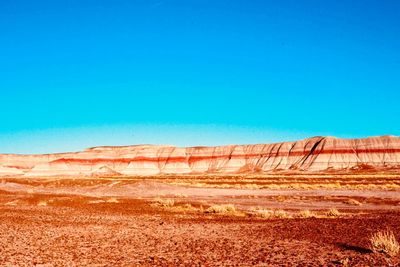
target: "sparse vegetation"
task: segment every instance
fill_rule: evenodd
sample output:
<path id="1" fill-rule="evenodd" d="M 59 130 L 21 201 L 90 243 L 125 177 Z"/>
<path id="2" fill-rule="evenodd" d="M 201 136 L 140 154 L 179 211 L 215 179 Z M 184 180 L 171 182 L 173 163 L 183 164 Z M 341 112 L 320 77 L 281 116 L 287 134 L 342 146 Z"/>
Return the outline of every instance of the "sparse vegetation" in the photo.
<path id="1" fill-rule="evenodd" d="M 176 204 L 172 207 L 174 211 L 179 212 L 192 212 L 200 210 L 190 204 L 189 203 L 178 205 L 175 203 Z"/>
<path id="2" fill-rule="evenodd" d="M 256 215 L 257 216 L 263 218 L 269 218 L 273 217 L 274 212 L 271 210 L 256 210 L 254 211 Z"/>
<path id="3" fill-rule="evenodd" d="M 345 257 L 347 258 L 344 258 L 340 260 L 339 259 L 339 263 L 343 266 L 348 266 L 349 264 L 349 258 Z"/>
<path id="4" fill-rule="evenodd" d="M 207 213 L 235 213 L 236 211 L 236 209 L 234 205 L 230 204 L 224 204 L 222 205 L 213 205 L 209 207 L 209 208 L 204 211 Z"/>
<path id="5" fill-rule="evenodd" d="M 47 202 L 43 200 L 41 201 L 39 201 L 37 205 L 40 206 L 47 206 Z"/>
<path id="6" fill-rule="evenodd" d="M 121 180 L 121 188 L 108 188 L 109 183 L 114 183 L 114 178 L 103 181 L 98 178 L 61 181 L 59 185 L 49 179 L 26 179 L 34 185 L 23 187 L 35 189 L 33 194 L 21 192 L 17 193 L 1 191 L 0 205 L 4 227 L 0 227 L 2 256 L 14 265 L 29 265 L 33 262 L 46 264 L 49 251 L 61 256 L 54 261 L 60 265 L 86 265 L 91 262 L 104 262 L 110 265 L 124 264 L 127 258 L 127 264 L 182 265 L 186 262 L 228 264 L 246 266 L 279 263 L 284 266 L 309 266 L 317 264 L 333 266 L 398 266 L 400 251 L 393 252 L 400 241 L 400 233 L 398 225 L 400 201 L 395 192 L 379 191 L 364 192 L 350 190 L 328 191 L 282 190 L 211 190 L 188 187 L 174 187 L 172 191 L 151 179 L 161 179 L 156 177 L 137 177 Z M 83 247 L 86 254 L 79 257 L 62 257 L 64 251 L 68 251 L 75 247 Z M 386 225 L 391 226 L 392 234 L 371 235 L 385 229 Z M 59 247 L 54 248 L 51 241 L 55 238 L 59 239 Z M 289 185 L 289 179 L 282 175 L 282 184 Z M 104 186 L 106 195 L 98 194 Z M 218 178 L 209 181 L 219 185 Z M 364 206 L 359 206 L 351 200 L 359 201 Z M 117 244 L 124 249 L 112 249 Z M 99 249 L 100 242 L 105 249 Z M 260 178 L 260 186 L 265 186 Z M 343 189 L 347 182 L 342 182 Z M 8 183 L 4 188 L 11 188 Z M 167 179 L 174 180 L 172 175 Z M 135 255 L 134 260 L 129 254 Z M 271 182 L 265 178 L 265 183 Z"/>
<path id="7" fill-rule="evenodd" d="M 301 218 L 312 218 L 316 217 L 315 214 L 314 214 L 309 210 L 301 210 L 298 215 Z"/>
<path id="8" fill-rule="evenodd" d="M 164 207 L 170 207 L 174 206 L 175 202 L 173 199 L 166 199 L 158 198 L 154 200 L 154 203 L 159 206 Z"/>
<path id="9" fill-rule="evenodd" d="M 119 203 L 118 199 L 114 198 L 110 198 L 105 201 L 108 203 Z"/>
<path id="10" fill-rule="evenodd" d="M 327 211 L 326 215 L 330 217 L 337 217 L 341 215 L 341 213 L 335 208 L 331 208 L 331 209 Z"/>
<path id="11" fill-rule="evenodd" d="M 191 204 L 187 203 L 182 206 L 182 207 L 188 209 L 193 209 L 194 208 Z"/>
<path id="12" fill-rule="evenodd" d="M 291 218 L 291 216 L 285 211 L 280 209 L 276 210 L 274 210 L 258 209 L 254 208 L 250 211 L 252 212 L 251 214 L 261 218 Z"/>
<path id="13" fill-rule="evenodd" d="M 375 252 L 384 253 L 390 256 L 394 256 L 398 254 L 400 250 L 400 246 L 393 232 L 392 231 L 388 229 L 384 231 L 380 231 L 372 235 L 370 239 L 371 243 L 371 249 Z"/>
<path id="14" fill-rule="evenodd" d="M 275 210 L 273 216 L 276 218 L 289 218 L 291 217 L 286 211 L 282 210 L 278 209 L 280 210 Z"/>
<path id="15" fill-rule="evenodd" d="M 385 189 L 394 190 L 400 188 L 400 183 L 397 181 L 393 181 L 393 177 L 398 177 L 394 174 L 385 174 L 384 176 L 379 174 L 346 174 L 340 175 L 323 174 L 319 175 L 308 176 L 300 175 L 292 175 L 288 178 L 281 175 L 262 175 L 246 176 L 244 177 L 239 175 L 225 176 L 212 176 L 212 175 L 197 177 L 195 178 L 182 176 L 177 179 L 163 179 L 163 182 L 178 185 L 199 187 L 216 188 L 230 188 L 253 189 L 340 189 L 358 189 L 362 190 L 369 189 Z M 218 177 L 218 183 L 214 182 Z"/>

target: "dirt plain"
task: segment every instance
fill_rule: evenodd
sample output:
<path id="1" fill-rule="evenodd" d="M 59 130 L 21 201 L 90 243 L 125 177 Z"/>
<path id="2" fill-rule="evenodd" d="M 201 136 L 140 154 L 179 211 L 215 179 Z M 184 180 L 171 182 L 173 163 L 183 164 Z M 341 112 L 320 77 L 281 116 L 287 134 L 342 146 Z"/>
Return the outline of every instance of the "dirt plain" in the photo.
<path id="1" fill-rule="evenodd" d="M 70 178 L 0 178 L 0 266 L 400 266 L 400 256 L 391 256 L 370 251 L 370 236 L 378 230 L 391 229 L 400 241 L 400 175 L 394 173 L 280 175 L 213 176 L 114 177 Z M 235 210 L 230 212 L 214 213 L 207 212 L 211 205 L 234 205 Z M 263 217 L 259 211 L 280 211 L 282 216 Z M 334 207 L 341 213 L 336 216 L 328 216 L 327 211 Z M 309 216 L 300 215 L 306 210 L 310 211 Z"/>

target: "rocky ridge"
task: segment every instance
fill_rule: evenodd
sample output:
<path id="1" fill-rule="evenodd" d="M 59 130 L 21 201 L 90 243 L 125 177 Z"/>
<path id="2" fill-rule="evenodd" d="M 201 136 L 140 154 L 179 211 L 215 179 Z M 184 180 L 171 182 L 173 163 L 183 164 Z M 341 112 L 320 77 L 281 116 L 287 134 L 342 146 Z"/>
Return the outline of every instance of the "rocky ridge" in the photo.
<path id="1" fill-rule="evenodd" d="M 266 173 L 275 171 L 315 171 L 369 169 L 400 169 L 400 137 L 392 136 L 381 136 L 359 139 L 343 139 L 331 137 L 314 137 L 298 141 L 269 144 L 243 145 L 234 145 L 211 147 L 182 147 L 147 145 L 125 146 L 118 147 L 108 146 L 90 148 L 80 152 L 52 154 L 32 155 L 0 154 L 0 176 L 44 177 L 51 176 L 122 176 L 145 175 L 174 174 L 213 174 Z"/>

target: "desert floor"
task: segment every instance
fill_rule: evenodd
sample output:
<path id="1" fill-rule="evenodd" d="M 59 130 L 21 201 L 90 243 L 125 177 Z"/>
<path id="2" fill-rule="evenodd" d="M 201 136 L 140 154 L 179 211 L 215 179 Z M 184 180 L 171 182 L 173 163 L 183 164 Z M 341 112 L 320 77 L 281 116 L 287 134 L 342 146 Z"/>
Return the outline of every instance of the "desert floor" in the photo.
<path id="1" fill-rule="evenodd" d="M 232 177 L 210 176 L 172 176 L 148 178 L 139 177 L 123 178 L 78 178 L 40 179 L 0 178 L 0 266 L 255 266 L 399 266 L 400 256 L 390 256 L 370 250 L 370 236 L 380 230 L 391 229 L 400 241 L 400 178 L 393 174 L 369 174 L 365 175 L 312 175 L 238 176 Z M 337 209 L 339 213 L 327 212 L 333 208 Z"/>

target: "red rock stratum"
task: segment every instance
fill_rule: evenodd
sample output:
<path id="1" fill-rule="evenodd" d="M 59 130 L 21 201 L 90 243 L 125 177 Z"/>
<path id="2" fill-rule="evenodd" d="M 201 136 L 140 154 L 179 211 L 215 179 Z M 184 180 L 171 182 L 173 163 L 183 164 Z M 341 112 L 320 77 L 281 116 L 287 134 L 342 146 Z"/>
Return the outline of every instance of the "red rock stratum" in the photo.
<path id="1" fill-rule="evenodd" d="M 298 141 L 269 144 L 219 146 L 215 147 L 189 147 L 185 148 L 170 146 L 143 145 L 114 147 L 109 146 L 89 148 L 81 152 L 52 154 L 32 155 L 0 154 L 0 176 L 22 176 L 26 177 L 61 176 L 123 176 L 169 174 L 200 174 L 219 173 L 226 174 L 280 171 L 315 171 L 373 169 L 379 170 L 390 169 L 400 169 L 400 137 L 392 136 L 383 136 L 360 139 L 342 139 L 331 137 L 315 137 Z"/>

